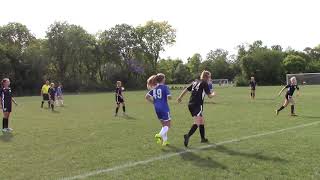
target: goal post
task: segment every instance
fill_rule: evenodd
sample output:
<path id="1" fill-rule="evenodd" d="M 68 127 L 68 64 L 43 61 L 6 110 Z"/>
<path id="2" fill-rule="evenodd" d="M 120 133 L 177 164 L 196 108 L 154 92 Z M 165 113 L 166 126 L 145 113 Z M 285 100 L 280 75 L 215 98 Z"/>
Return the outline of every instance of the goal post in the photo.
<path id="1" fill-rule="evenodd" d="M 229 80 L 227 79 L 212 79 L 212 82 L 214 85 L 225 86 L 229 85 Z"/>
<path id="2" fill-rule="evenodd" d="M 296 77 L 297 81 L 298 84 L 305 85 L 320 85 L 320 73 L 301 73 L 297 74 L 286 74 L 286 81 L 288 85 L 291 77 Z"/>

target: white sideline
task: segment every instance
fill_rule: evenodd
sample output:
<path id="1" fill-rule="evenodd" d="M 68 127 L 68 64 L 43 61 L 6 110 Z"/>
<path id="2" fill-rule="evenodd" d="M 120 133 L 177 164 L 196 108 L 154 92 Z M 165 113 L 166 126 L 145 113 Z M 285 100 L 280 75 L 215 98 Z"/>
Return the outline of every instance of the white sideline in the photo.
<path id="1" fill-rule="evenodd" d="M 305 127 L 315 125 L 320 123 L 320 121 L 315 121 L 317 122 L 308 123 L 283 129 L 271 131 L 267 132 L 243 137 L 220 142 L 215 144 L 211 144 L 203 146 L 193 149 L 188 149 L 180 151 L 181 152 L 172 153 L 145 160 L 133 162 L 129 162 L 125 164 L 104 169 L 97 170 L 75 176 L 62 178 L 61 180 L 67 180 L 82 179 L 97 175 L 106 173 L 119 170 L 133 167 L 150 163 L 156 161 L 166 159 L 175 156 L 190 152 L 194 152 L 209 148 L 214 147 L 221 145 L 228 144 L 245 140 L 264 136 L 279 133 L 286 131 Z"/>

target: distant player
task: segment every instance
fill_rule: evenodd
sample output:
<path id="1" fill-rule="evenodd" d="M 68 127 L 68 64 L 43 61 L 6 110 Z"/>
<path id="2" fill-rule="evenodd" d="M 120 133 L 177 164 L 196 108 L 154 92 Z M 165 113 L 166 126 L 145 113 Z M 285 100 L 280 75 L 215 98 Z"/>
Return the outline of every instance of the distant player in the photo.
<path id="1" fill-rule="evenodd" d="M 251 93 L 251 99 L 255 99 L 255 94 L 256 96 L 255 90 L 256 92 L 256 86 L 257 84 L 254 77 L 251 77 L 249 84 L 249 86 Z"/>
<path id="2" fill-rule="evenodd" d="M 215 94 L 214 92 L 210 92 L 209 86 L 208 83 L 210 81 L 211 77 L 211 73 L 208 71 L 203 71 L 200 76 L 200 80 L 196 81 L 193 82 L 190 86 L 183 90 L 183 91 L 179 97 L 178 100 L 179 104 L 184 96 L 188 91 L 191 92 L 191 96 L 189 102 L 188 107 L 191 114 L 194 119 L 194 123 L 189 131 L 189 133 L 184 135 L 184 144 L 187 148 L 189 141 L 189 139 L 194 133 L 197 129 L 199 126 L 199 129 L 201 137 L 201 143 L 205 143 L 209 141 L 208 140 L 205 136 L 205 126 L 204 128 L 205 121 L 202 112 L 203 112 L 203 108 L 204 98 L 206 94 L 209 98 L 211 98 L 216 95 Z"/>
<path id="3" fill-rule="evenodd" d="M 50 87 L 48 91 L 49 95 L 49 100 L 51 107 L 52 111 L 54 111 L 55 98 L 56 94 L 55 84 L 53 82 L 52 84 L 51 82 Z"/>
<path id="4" fill-rule="evenodd" d="M 210 79 L 208 83 L 209 89 L 210 89 L 210 93 L 214 92 L 213 91 L 213 81 Z"/>
<path id="5" fill-rule="evenodd" d="M 167 134 L 168 131 L 170 127 L 170 123 L 171 119 L 170 115 L 170 111 L 168 103 L 168 99 L 171 99 L 171 95 L 169 89 L 169 87 L 165 85 L 165 75 L 159 72 L 156 76 L 152 76 L 153 79 L 150 79 L 150 81 L 156 80 L 154 81 L 158 84 L 155 87 L 151 82 L 149 83 L 151 88 L 153 87 L 153 89 L 148 92 L 146 96 L 146 99 L 150 102 L 154 104 L 155 111 L 159 120 L 162 125 L 162 127 L 159 133 L 155 135 L 156 140 L 158 144 L 161 144 L 161 141 L 163 146 L 165 146 L 169 145 Z"/>
<path id="6" fill-rule="evenodd" d="M 1 101 L 1 107 L 3 111 L 3 126 L 2 131 L 5 132 L 10 132 L 14 130 L 11 128 L 9 128 L 9 120 L 10 114 L 12 110 L 12 102 L 14 102 L 16 106 L 17 104 L 15 100 L 12 95 L 12 91 L 10 87 L 10 81 L 8 78 L 4 78 L 2 81 L 2 88 L 0 89 Z"/>
<path id="7" fill-rule="evenodd" d="M 57 99 L 56 100 L 56 104 L 60 106 L 64 106 L 63 95 L 62 88 L 63 88 L 61 83 L 59 83 L 57 88 L 56 89 L 56 93 Z"/>
<path id="8" fill-rule="evenodd" d="M 43 98 L 42 102 L 41 103 L 41 108 L 43 108 L 44 102 L 47 101 L 48 103 L 48 108 L 50 108 L 50 103 L 49 96 L 48 92 L 50 87 L 50 83 L 49 80 L 46 80 L 45 84 L 42 86 L 41 91 L 41 95 Z"/>
<path id="9" fill-rule="evenodd" d="M 124 91 L 124 87 L 122 87 L 122 83 L 121 81 L 117 81 L 116 84 L 115 96 L 116 102 L 116 109 L 115 116 L 119 115 L 118 114 L 118 111 L 120 107 L 120 103 L 121 105 L 122 103 L 123 115 L 127 115 L 125 113 L 126 111 L 124 99 L 123 94 L 122 92 Z"/>
<path id="10" fill-rule="evenodd" d="M 293 97 L 293 95 L 296 89 L 298 90 L 298 95 L 300 95 L 299 90 L 299 86 L 298 88 L 296 77 L 292 77 L 291 79 L 290 77 L 290 83 L 286 86 L 279 92 L 279 96 L 280 96 L 282 92 L 286 89 L 287 89 L 287 91 L 285 95 L 285 100 L 283 106 L 281 106 L 277 111 L 276 109 L 276 114 L 278 115 L 280 111 L 284 109 L 290 102 L 291 106 L 291 116 L 296 116 L 295 112 L 295 103 Z"/>

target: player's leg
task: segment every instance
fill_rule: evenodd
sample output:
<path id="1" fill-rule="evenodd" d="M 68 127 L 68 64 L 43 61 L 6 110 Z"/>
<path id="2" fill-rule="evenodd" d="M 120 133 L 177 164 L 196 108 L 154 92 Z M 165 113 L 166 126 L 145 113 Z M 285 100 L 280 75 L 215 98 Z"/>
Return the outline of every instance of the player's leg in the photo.
<path id="1" fill-rule="evenodd" d="M 116 103 L 116 107 L 115 116 L 119 115 L 118 114 L 118 112 L 120 105 L 120 103 L 118 102 Z"/>
<path id="2" fill-rule="evenodd" d="M 55 102 L 54 98 L 49 101 L 51 106 L 52 111 L 54 111 L 54 106 Z"/>
<path id="3" fill-rule="evenodd" d="M 42 98 L 43 99 L 41 103 L 41 108 L 43 108 L 44 103 L 45 99 L 45 95 L 43 93 Z"/>
<path id="4" fill-rule="evenodd" d="M 252 98 L 255 99 L 255 94 L 256 96 L 255 92 L 255 89 L 253 89 L 252 92 Z"/>
<path id="5" fill-rule="evenodd" d="M 194 119 L 194 122 L 189 131 L 187 135 L 186 133 L 184 136 L 184 143 L 185 147 L 187 147 L 189 142 L 189 139 L 194 133 L 197 129 L 199 125 L 199 124 L 196 123 L 199 122 L 197 119 L 201 118 L 202 114 L 202 106 L 198 106 L 190 105 L 188 107 L 190 112 Z"/>
<path id="6" fill-rule="evenodd" d="M 251 88 L 250 93 L 251 100 L 253 97 L 253 90 Z"/>
<path id="7" fill-rule="evenodd" d="M 296 116 L 295 111 L 295 102 L 292 96 L 289 100 L 289 101 L 291 105 L 291 116 Z"/>
<path id="8" fill-rule="evenodd" d="M 286 98 L 283 105 L 277 110 L 276 111 L 277 116 L 281 110 L 282 111 L 288 104 L 289 103 L 288 98 Z"/>
<path id="9" fill-rule="evenodd" d="M 13 129 L 8 129 L 9 127 L 9 122 L 10 112 L 7 112 L 7 108 L 3 113 L 3 126 L 2 130 L 3 132 L 7 132 L 11 130 Z"/>
<path id="10" fill-rule="evenodd" d="M 123 114 L 125 115 L 126 111 L 125 103 L 123 99 L 121 103 L 122 105 Z"/>
<path id="11" fill-rule="evenodd" d="M 205 122 L 203 117 L 201 116 L 197 118 L 197 123 L 199 127 L 199 130 L 201 138 L 201 143 L 207 143 L 208 141 L 207 137 L 206 139 L 205 136 Z"/>

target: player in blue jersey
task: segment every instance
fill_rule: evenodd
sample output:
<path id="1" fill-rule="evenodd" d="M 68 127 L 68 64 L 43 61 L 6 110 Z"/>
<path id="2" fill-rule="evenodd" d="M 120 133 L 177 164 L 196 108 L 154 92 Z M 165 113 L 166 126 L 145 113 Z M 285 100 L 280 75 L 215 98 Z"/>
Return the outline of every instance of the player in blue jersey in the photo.
<path id="1" fill-rule="evenodd" d="M 10 80 L 7 78 L 6 78 L 2 80 L 2 88 L 1 86 L 0 93 L 1 107 L 3 111 L 3 126 L 2 131 L 5 132 L 10 132 L 14 129 L 10 128 L 9 127 L 9 120 L 10 114 L 12 110 L 12 103 L 13 101 L 16 106 L 17 104 L 15 100 L 12 95 L 12 91 L 10 87 Z"/>
<path id="2" fill-rule="evenodd" d="M 299 86 L 298 88 L 296 77 L 292 77 L 291 79 L 290 77 L 290 83 L 286 86 L 279 92 L 279 96 L 280 96 L 282 92 L 286 89 L 287 89 L 287 91 L 285 95 L 285 100 L 283 105 L 277 110 L 276 109 L 276 114 L 278 115 L 280 111 L 284 109 L 290 102 L 291 106 L 291 116 L 296 116 L 295 112 L 294 111 L 295 101 L 294 103 L 293 95 L 296 89 L 298 90 L 298 96 L 300 95 L 299 90 Z"/>
<path id="3" fill-rule="evenodd" d="M 59 83 L 57 88 L 56 89 L 56 97 L 57 95 L 56 104 L 58 106 L 64 106 L 63 95 L 62 88 L 63 88 L 61 83 Z"/>
<path id="4" fill-rule="evenodd" d="M 171 99 L 171 95 L 169 89 L 169 87 L 165 85 L 165 75 L 161 73 L 158 73 L 157 75 L 150 79 L 150 81 L 154 81 L 158 84 L 155 86 L 151 84 L 153 83 L 148 83 L 148 87 L 153 88 L 146 94 L 146 99 L 150 102 L 154 104 L 155 111 L 157 116 L 161 123 L 162 127 L 159 133 L 155 135 L 156 140 L 158 144 L 161 144 L 161 141 L 163 146 L 165 146 L 169 145 L 167 134 L 170 127 L 170 123 L 171 119 L 170 115 L 170 111 L 168 103 L 168 99 Z"/>
<path id="5" fill-rule="evenodd" d="M 123 115 L 125 116 L 126 109 L 123 93 L 124 89 L 125 90 L 123 86 L 122 87 L 122 83 L 121 81 L 117 81 L 116 84 L 115 96 L 116 102 L 116 109 L 115 116 L 119 115 L 118 114 L 119 108 L 120 108 L 120 104 L 122 104 Z"/>
<path id="6" fill-rule="evenodd" d="M 211 93 L 213 92 L 213 83 L 211 79 L 210 79 L 208 83 L 209 88 Z"/>

